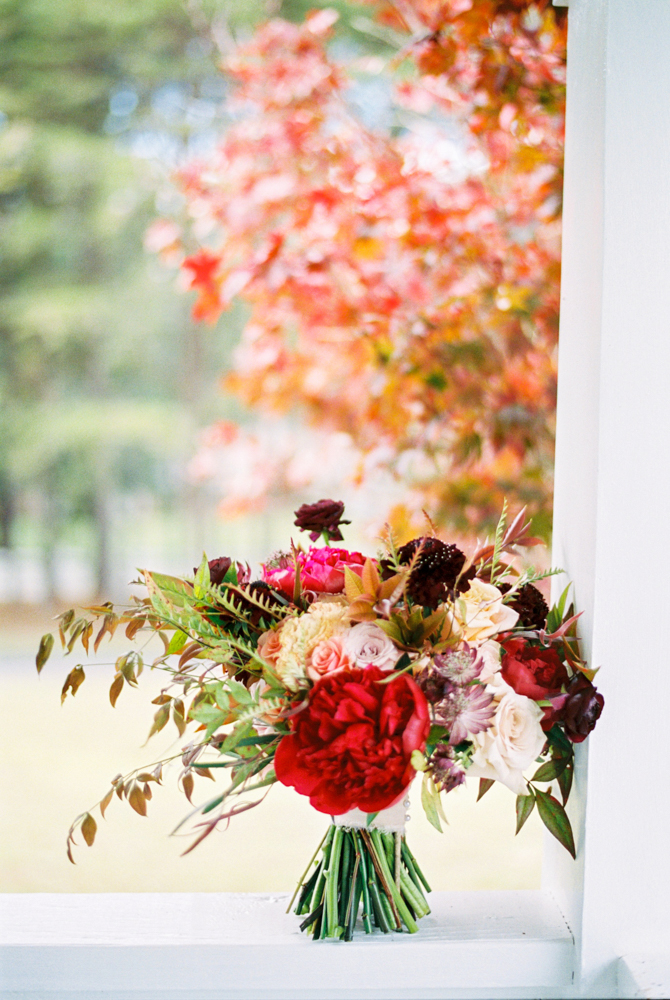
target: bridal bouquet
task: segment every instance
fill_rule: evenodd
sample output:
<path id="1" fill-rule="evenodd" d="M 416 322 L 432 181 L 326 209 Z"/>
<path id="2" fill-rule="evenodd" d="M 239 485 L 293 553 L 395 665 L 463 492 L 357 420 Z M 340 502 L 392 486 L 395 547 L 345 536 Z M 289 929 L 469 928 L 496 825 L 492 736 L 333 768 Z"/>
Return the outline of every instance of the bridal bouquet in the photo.
<path id="1" fill-rule="evenodd" d="M 309 534 L 311 545 L 272 554 L 253 581 L 248 566 L 228 558 L 204 559 L 192 577 L 182 579 L 144 570 L 140 581 L 147 594 L 122 610 L 108 604 L 87 608 L 83 618 L 70 611 L 59 617 L 60 640 L 69 653 L 79 641 L 87 652 L 122 625 L 133 643 L 157 634 L 163 647 L 150 666 L 167 674 L 149 735 L 173 722 L 182 738 L 189 726 L 195 733 L 179 754 L 181 787 L 191 802 L 195 775 L 211 778 L 223 769 L 226 787 L 188 815 L 196 834 L 191 850 L 221 823 L 259 804 L 276 781 L 292 787 L 333 820 L 296 891 L 301 927 L 317 938 L 351 939 L 359 917 L 365 931 L 417 930 L 416 919 L 428 913 L 427 882 L 403 835 L 408 789 L 417 772 L 422 772 L 421 802 L 431 824 L 441 830 L 442 798 L 469 777 L 478 777 L 480 797 L 498 780 L 516 795 L 517 833 L 536 806 L 543 822 L 574 857 L 574 840 L 565 808 L 573 778 L 573 745 L 584 740 L 595 725 L 605 703 L 579 650 L 576 615 L 565 592 L 550 611 L 535 583 L 545 575 L 515 567 L 515 550 L 535 543 L 522 510 L 508 526 L 504 510 L 494 538 L 469 556 L 431 533 L 398 546 L 388 531 L 385 548 L 373 558 L 330 544 L 342 542 L 343 504 L 326 499 L 297 510 L 295 525 Z M 115 793 L 143 815 L 167 760 L 116 778 L 98 806 L 103 816 Z M 125 685 L 135 685 L 145 663 L 141 647 L 119 656 L 109 696 L 113 706 Z M 67 838 L 69 858 L 77 828 L 88 845 L 93 843 L 97 826 L 91 810 L 76 818 Z M 67 675 L 62 696 L 76 693 L 86 674 L 79 664 Z M 40 671 L 55 644 L 51 634 L 43 637 L 36 661 Z"/>

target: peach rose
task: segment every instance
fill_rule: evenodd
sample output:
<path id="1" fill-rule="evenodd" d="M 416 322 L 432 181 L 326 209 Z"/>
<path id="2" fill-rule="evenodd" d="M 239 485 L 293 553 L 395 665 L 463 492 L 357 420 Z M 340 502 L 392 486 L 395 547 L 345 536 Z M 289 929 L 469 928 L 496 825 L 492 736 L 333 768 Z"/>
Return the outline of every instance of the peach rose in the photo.
<path id="1" fill-rule="evenodd" d="M 281 649 L 281 639 L 280 629 L 266 631 L 259 636 L 257 650 L 259 655 L 270 663 L 274 665 Z"/>
<path id="2" fill-rule="evenodd" d="M 307 658 L 306 674 L 311 680 L 316 681 L 321 677 L 339 670 L 350 669 L 353 665 L 353 659 L 343 645 L 342 638 L 337 635 L 318 643 Z"/>

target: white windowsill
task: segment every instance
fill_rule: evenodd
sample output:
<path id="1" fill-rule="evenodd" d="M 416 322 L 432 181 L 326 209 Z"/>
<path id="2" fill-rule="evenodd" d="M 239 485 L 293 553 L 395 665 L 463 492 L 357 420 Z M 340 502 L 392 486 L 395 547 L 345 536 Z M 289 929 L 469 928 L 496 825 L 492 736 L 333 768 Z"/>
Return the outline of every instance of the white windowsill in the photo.
<path id="1" fill-rule="evenodd" d="M 350 943 L 334 942 L 314 943 L 298 931 L 298 918 L 284 913 L 289 898 L 283 894 L 7 894 L 0 897 L 0 979 L 3 998 L 108 998 L 142 1000 L 285 1000 L 328 998 L 422 998 L 502 996 L 567 996 L 572 983 L 574 960 L 572 935 L 552 898 L 542 891 L 499 892 L 435 892 L 429 897 L 433 912 L 421 921 L 419 934 L 362 935 Z"/>

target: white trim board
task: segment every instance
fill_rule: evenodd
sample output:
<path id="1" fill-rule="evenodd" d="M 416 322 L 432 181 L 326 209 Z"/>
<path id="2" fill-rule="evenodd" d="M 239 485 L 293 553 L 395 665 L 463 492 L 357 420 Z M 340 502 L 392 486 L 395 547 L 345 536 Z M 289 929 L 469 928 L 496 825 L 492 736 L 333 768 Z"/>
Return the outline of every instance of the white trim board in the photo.
<path id="1" fill-rule="evenodd" d="M 552 897 L 541 891 L 500 892 L 435 892 L 429 897 L 433 912 L 421 921 L 419 934 L 363 935 L 352 942 L 313 942 L 298 931 L 298 918 L 284 913 L 289 898 L 283 894 L 10 894 L 0 897 L 0 996 L 25 1000 L 112 997 L 116 1000 L 270 1000 L 344 998 L 434 1000 L 461 997 L 566 997 L 572 993 L 574 950 L 573 937 Z"/>

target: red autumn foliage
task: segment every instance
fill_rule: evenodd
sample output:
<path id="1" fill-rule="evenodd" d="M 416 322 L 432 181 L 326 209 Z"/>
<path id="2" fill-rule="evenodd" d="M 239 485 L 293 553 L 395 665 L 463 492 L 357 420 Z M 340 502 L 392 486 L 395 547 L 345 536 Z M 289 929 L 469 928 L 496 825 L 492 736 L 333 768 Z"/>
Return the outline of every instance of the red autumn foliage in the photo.
<path id="1" fill-rule="evenodd" d="M 224 69 L 235 85 L 232 102 L 239 115 L 210 159 L 181 172 L 180 181 L 195 222 L 183 245 L 192 246 L 195 232 L 208 243 L 183 260 L 198 295 L 194 315 L 212 321 L 239 296 L 252 310 L 226 386 L 252 408 L 273 413 L 297 412 L 323 431 L 345 432 L 363 457 L 362 470 L 386 465 L 413 491 L 413 510 L 425 507 L 439 524 L 450 522 L 462 529 L 490 528 L 505 495 L 515 504 L 525 504 L 546 532 L 550 507 L 559 287 L 565 40 L 565 18 L 545 0 L 530 4 L 517 0 L 399 0 L 374 5 L 376 16 L 407 41 L 389 67 L 401 70 L 394 93 L 407 125 L 394 134 L 365 127 L 352 112 L 346 89 L 352 77 L 328 53 L 326 42 L 335 15 L 322 9 L 299 26 L 274 19 L 226 60 Z"/>
<path id="2" fill-rule="evenodd" d="M 310 694 L 307 708 L 294 716 L 291 734 L 281 741 L 275 757 L 275 769 L 279 781 L 310 797 L 310 804 L 319 811 L 339 816 L 355 807 L 369 813 L 379 811 L 395 803 L 408 787 L 415 773 L 410 761 L 413 750 L 424 748 L 430 727 L 427 702 L 419 687 L 406 673 L 385 684 L 377 683 L 387 675 L 377 666 L 331 673 L 316 683 Z"/>

